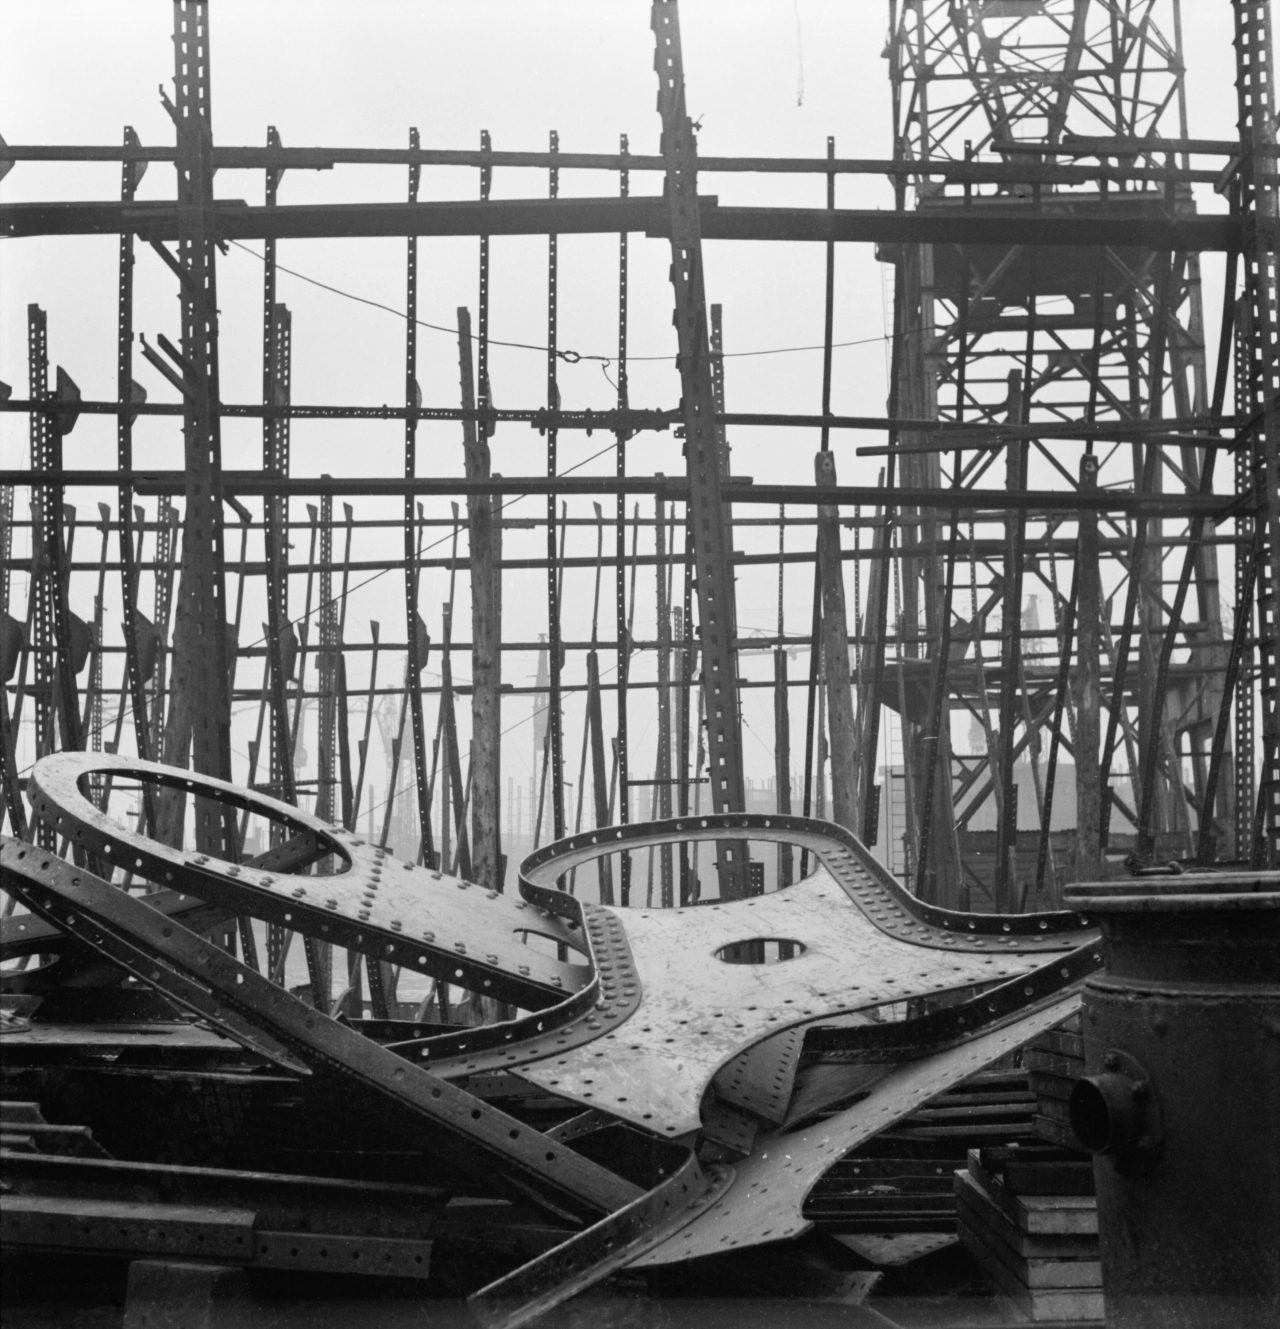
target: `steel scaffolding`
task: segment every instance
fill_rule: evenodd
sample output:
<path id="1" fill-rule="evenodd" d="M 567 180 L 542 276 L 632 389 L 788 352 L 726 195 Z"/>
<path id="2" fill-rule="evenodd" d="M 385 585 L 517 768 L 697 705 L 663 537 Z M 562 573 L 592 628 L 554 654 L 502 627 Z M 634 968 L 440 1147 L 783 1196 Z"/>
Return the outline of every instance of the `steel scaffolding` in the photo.
<path id="1" fill-rule="evenodd" d="M 516 848 L 583 826 L 755 807 L 833 816 L 860 835 L 927 902 L 1004 911 L 1054 903 L 1069 878 L 1176 864 L 1275 863 L 1280 780 L 1277 699 L 1276 173 L 1268 6 L 1221 0 L 1235 20 L 1241 71 L 1238 142 L 1194 139 L 1187 118 L 1177 0 L 890 0 L 888 62 L 896 135 L 888 158 L 814 158 L 702 157 L 687 111 L 675 3 L 654 3 L 660 152 L 572 153 L 553 134 L 546 152 L 428 148 L 286 147 L 272 127 L 262 147 L 219 146 L 211 131 L 207 5 L 177 5 L 173 146 L 143 146 L 130 128 L 119 145 L 0 145 L 0 164 L 120 162 L 119 202 L 0 203 L 11 253 L 29 236 L 119 235 L 116 398 L 88 400 L 63 370 L 49 383 L 59 318 L 32 307 L 28 394 L 0 404 L 31 419 L 31 467 L 5 472 L 4 668 L 5 818 L 25 835 L 24 772 L 45 751 L 80 745 L 162 758 L 297 800 L 426 864 L 457 868 L 501 889 Z M 406 326 L 402 403 L 300 402 L 292 386 L 293 317 L 277 292 L 279 241 L 296 237 L 403 236 Z M 816 413 L 734 411 L 725 394 L 725 331 L 703 265 L 704 248 L 744 241 L 822 244 L 826 259 L 823 397 Z M 893 278 L 892 397 L 882 417 L 831 411 L 836 256 L 871 242 Z M 616 401 L 606 410 L 562 408 L 557 293 L 575 278 L 561 236 L 617 236 Z M 547 236 L 546 401 L 496 405 L 490 380 L 491 237 Z M 634 877 L 630 858 L 591 887 L 627 903 L 749 894 L 807 867 L 729 839 Z M 424 373 L 415 320 L 420 251 L 447 235 L 478 241 L 476 314 L 459 310 L 456 399 Z M 216 278 L 221 244 L 262 241 L 261 400 L 224 401 L 219 388 Z M 669 245 L 679 400 L 637 407 L 627 374 L 636 246 Z M 312 474 L 291 447 L 291 428 L 320 419 L 402 431 L 399 475 Z M 407 173 L 404 202 L 288 203 L 283 176 L 357 163 L 391 165 Z M 820 455 L 816 482 L 752 483 L 729 466 L 730 431 L 781 428 Z M 827 207 L 724 205 L 698 181 L 739 172 L 824 179 Z M 182 346 L 135 329 L 134 269 L 159 261 L 183 299 Z M 753 790 L 744 768 L 742 699 L 762 687 L 772 700 L 771 789 Z M 59 442 L 79 422 L 102 414 L 116 421 L 116 470 L 63 468 Z M 135 425 L 181 419 L 185 469 L 149 472 L 135 462 Z M 113 489 L 115 553 L 87 556 L 68 499 Z M 356 621 L 359 587 L 386 570 L 403 586 L 404 630 Z M 738 628 L 737 583 L 769 587 L 778 578 L 777 632 Z M 837 208 L 836 183 L 871 174 L 893 183 L 897 210 Z M 173 840 L 184 830 L 181 791 L 139 791 L 142 824 Z M 491 475 L 490 440 L 525 430 L 540 452 L 522 475 Z M 227 421 L 262 429 L 260 467 L 223 466 L 219 432 Z M 545 628 L 512 630 L 510 605 L 531 572 L 545 578 Z M 518 705 L 537 711 L 533 777 L 516 776 L 508 730 Z M 201 814 L 202 851 L 238 857 L 252 828 Z M 849 438 L 877 430 L 881 483 L 849 483 Z M 564 442 L 599 433 L 613 445 L 605 467 L 566 475 Z M 468 198 L 419 197 L 427 167 L 477 173 Z M 530 167 L 546 172 L 546 198 L 494 196 L 495 174 Z M 217 196 L 216 170 L 261 171 L 261 205 Z M 1208 330 L 1200 291 L 1202 256 L 1222 275 L 1227 317 Z M 517 493 L 545 501 L 532 546 L 503 506 Z M 177 168 L 172 200 L 138 201 L 148 165 Z M 594 198 L 560 197 L 559 172 L 573 168 L 606 180 Z M 647 447 L 682 445 L 683 474 L 657 474 Z M 382 1010 L 395 996 L 394 973 L 369 968 L 370 999 Z M 1191 186 L 1216 184 L 1228 210 L 1197 214 Z M 135 382 L 137 353 L 170 390 L 154 400 Z M 786 572 L 813 569 L 801 606 L 782 593 Z M 102 614 L 103 576 L 118 584 L 119 630 Z M 634 626 L 652 587 L 659 618 L 651 637 Z M 272 928 L 267 967 L 283 965 L 289 938 Z M 325 956 L 307 948 L 311 982 L 329 987 Z M 10 598 L 13 571 L 28 574 L 29 604 Z M 419 443 L 452 438 L 448 461 Z M 600 632 L 601 585 L 615 602 Z M 768 677 L 747 656 L 772 656 Z"/>

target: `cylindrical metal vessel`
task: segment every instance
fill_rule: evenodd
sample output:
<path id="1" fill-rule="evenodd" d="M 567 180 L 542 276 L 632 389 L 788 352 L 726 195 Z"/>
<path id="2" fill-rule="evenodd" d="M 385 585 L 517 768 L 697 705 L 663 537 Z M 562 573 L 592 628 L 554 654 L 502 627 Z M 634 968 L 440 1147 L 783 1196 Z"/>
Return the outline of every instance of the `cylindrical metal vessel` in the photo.
<path id="1" fill-rule="evenodd" d="M 1105 970 L 1086 983 L 1083 1020 L 1087 1075 L 1073 1087 L 1071 1123 L 1082 1144 L 1094 1152 L 1107 1324 L 1115 1329 L 1242 1329 L 1246 1326 L 1280 1327 L 1280 873 L 1187 876 L 1071 887 L 1067 906 L 1093 916 L 1103 929 Z"/>

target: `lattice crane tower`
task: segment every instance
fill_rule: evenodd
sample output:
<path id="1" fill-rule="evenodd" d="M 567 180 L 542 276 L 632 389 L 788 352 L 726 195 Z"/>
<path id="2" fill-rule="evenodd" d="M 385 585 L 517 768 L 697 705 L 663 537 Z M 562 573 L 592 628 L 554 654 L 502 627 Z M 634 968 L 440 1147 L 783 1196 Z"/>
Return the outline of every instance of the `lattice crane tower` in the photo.
<path id="1" fill-rule="evenodd" d="M 892 0 L 889 57 L 894 103 L 899 207 L 975 221 L 986 212 L 1027 217 L 1027 243 L 975 243 L 905 244 L 880 254 L 896 264 L 893 416 L 972 426 L 972 432 L 898 431 L 888 463 L 900 484 L 955 490 L 956 504 L 891 512 L 889 554 L 873 579 L 872 630 L 898 643 L 887 664 L 859 670 L 864 803 L 873 787 L 874 738 L 882 706 L 902 728 L 909 870 L 923 895 L 955 905 L 984 877 L 997 908 L 1016 907 L 1029 890 L 1054 894 L 1054 881 L 1105 870 L 1104 850 L 1130 849 L 1143 861 L 1234 849 L 1238 784 L 1227 739 L 1215 780 L 1211 767 L 1226 662 L 1216 551 L 1194 499 L 1211 485 L 1216 451 L 1206 428 L 1225 386 L 1207 381 L 1198 254 L 1144 243 L 1144 224 L 1191 216 L 1178 0 Z M 975 501 L 974 490 L 1061 491 L 1080 511 L 1028 503 L 999 510 Z M 1055 218 L 1110 223 L 1094 244 L 1055 243 Z M 952 751 L 952 716 L 963 733 L 976 717 L 987 751 L 965 758 Z M 1024 608 L 1034 595 L 1053 607 L 1037 640 L 1025 638 Z M 1049 835 L 1054 802 L 1068 818 L 1075 794 L 1075 836 Z M 994 810 L 995 835 L 971 830 Z M 1114 243 L 1118 220 L 1133 239 Z"/>

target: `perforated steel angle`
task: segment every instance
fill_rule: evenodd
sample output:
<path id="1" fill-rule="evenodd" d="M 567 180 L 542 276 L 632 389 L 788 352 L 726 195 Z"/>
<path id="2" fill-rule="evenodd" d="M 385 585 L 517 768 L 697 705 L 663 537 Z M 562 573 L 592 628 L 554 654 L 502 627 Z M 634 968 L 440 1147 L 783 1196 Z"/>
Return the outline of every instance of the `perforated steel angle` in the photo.
<path id="1" fill-rule="evenodd" d="M 560 961 L 556 955 L 525 944 L 527 934 L 544 935 L 574 955 L 586 950 L 577 921 L 545 916 L 539 909 L 468 882 L 402 862 L 366 841 L 279 800 L 219 780 L 155 763 L 96 753 L 66 752 L 45 757 L 32 771 L 28 790 L 34 813 L 78 847 L 167 887 L 187 891 L 236 913 L 246 913 L 535 1011 L 554 1006 L 592 981 L 589 963 Z M 299 877 L 261 867 L 239 866 L 198 853 L 170 848 L 115 822 L 89 800 L 83 788 L 91 775 L 110 772 L 117 784 L 129 776 L 208 798 L 273 819 L 295 834 L 310 834 L 338 860 L 339 870 L 325 876 Z"/>
<path id="2" fill-rule="evenodd" d="M 293 1073 L 334 1072 L 418 1114 L 432 1127 L 431 1148 L 442 1147 L 487 1184 L 501 1184 L 565 1217 L 594 1219 L 624 1207 L 643 1194 L 639 1187 L 469 1093 L 412 1064 L 336 1020 L 317 1011 L 137 897 L 28 843 L 0 837 L 0 886 L 66 932 L 209 1022 L 214 1028 Z"/>

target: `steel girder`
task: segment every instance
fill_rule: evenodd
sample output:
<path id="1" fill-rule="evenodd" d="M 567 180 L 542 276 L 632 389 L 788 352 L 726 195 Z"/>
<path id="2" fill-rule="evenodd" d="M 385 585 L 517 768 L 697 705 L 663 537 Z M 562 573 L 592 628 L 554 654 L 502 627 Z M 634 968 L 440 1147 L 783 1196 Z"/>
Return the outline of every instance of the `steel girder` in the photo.
<path id="1" fill-rule="evenodd" d="M 1240 232 L 1231 218 L 1128 215 L 1122 206 L 1086 221 L 1069 215 L 1043 216 L 1012 202 L 978 216 L 906 216 L 878 210 L 721 206 L 715 196 L 700 196 L 701 234 L 705 240 L 775 240 L 854 243 L 943 243 L 948 241 L 1131 247 L 1200 251 L 1233 249 Z M 638 232 L 654 238 L 672 238 L 672 224 L 663 199 L 631 197 L 623 199 L 496 200 L 405 204 L 328 204 L 261 207 L 219 199 L 206 215 L 210 236 L 221 241 L 281 238 L 619 233 Z M 0 204 L 0 235 L 10 237 L 131 233 L 154 242 L 178 235 L 182 211 L 171 204 L 65 203 Z"/>
<path id="2" fill-rule="evenodd" d="M 801 1232 L 803 1198 L 828 1162 L 933 1094 L 1070 1013 L 1074 988 L 1100 960 L 1084 914 L 960 915 L 921 904 L 901 889 L 847 831 L 799 818 L 721 814 L 587 832 L 538 851 L 522 866 L 520 900 L 393 858 L 358 837 L 268 797 L 186 771 L 99 754 L 62 753 L 42 760 L 31 777 L 34 814 L 80 849 L 167 888 L 159 898 L 131 894 L 28 844 L 4 841 L 2 886 L 68 934 L 289 1072 L 345 1076 L 419 1113 L 483 1177 L 509 1183 L 562 1216 L 613 1216 L 613 1224 L 564 1255 L 575 1278 L 643 1255 L 659 1262 Z M 497 1024 L 422 1037 L 397 1024 L 378 1042 L 298 999 L 182 925 L 247 915 L 513 1003 L 517 1016 Z M 816 874 L 773 895 L 676 910 L 618 910 L 579 901 L 553 884 L 577 866 L 617 851 L 729 838 L 800 845 L 818 866 Z M 648 1222 L 646 1241 L 627 1212 L 640 1189 L 490 1106 L 482 1095 L 487 1076 L 515 1076 L 609 1122 L 704 1157 L 737 1158 L 747 1181 L 685 1170 L 689 1230 Z M 84 793 L 92 775 L 177 787 L 216 806 L 267 815 L 290 835 L 284 846 L 238 865 L 201 852 L 175 849 L 113 823 Z M 882 1069 L 882 1087 L 814 1132 L 785 1120 L 800 1047 L 808 1035 L 826 1052 Z M 789 942 L 785 963 L 739 963 L 749 947 Z M 951 993 L 933 1014 L 901 1019 L 904 1001 Z M 760 1189 L 775 1172 L 786 1183 L 762 1210 Z M 335 869 L 324 876 L 299 876 L 293 869 L 325 860 Z M 850 1013 L 873 1010 L 883 1019 L 848 1021 Z M 23 943 L 53 952 L 56 940 Z"/>
<path id="3" fill-rule="evenodd" d="M 174 103 L 165 102 L 176 127 L 178 188 L 178 254 L 173 262 L 179 281 L 182 312 L 181 388 L 184 398 L 185 499 L 181 564 L 174 641 L 172 689 L 162 749 L 167 760 L 182 765 L 190 756 L 196 770 L 219 777 L 230 775 L 230 695 L 223 537 L 223 509 L 218 370 L 218 321 L 214 238 L 207 219 L 213 200 L 213 182 L 208 11 L 202 0 L 177 0 L 174 7 L 175 27 Z M 228 852 L 234 827 L 215 821 L 211 808 L 196 806 L 199 843 L 206 852 Z M 185 802 L 180 790 L 170 790 L 157 808 L 157 831 L 171 843 L 180 843 Z"/>
<path id="4" fill-rule="evenodd" d="M 684 74 L 677 0 L 654 0 L 651 13 L 659 87 L 658 109 L 662 119 L 662 151 L 667 164 L 665 185 L 671 252 L 670 279 L 673 288 L 681 381 L 686 469 L 689 485 L 687 538 L 692 545 L 696 573 L 705 718 L 712 807 L 716 812 L 739 811 L 745 806 L 741 721 L 739 716 L 736 593 L 730 559 L 729 507 L 724 500 L 725 460 L 716 423 L 716 406 L 703 264 L 700 201 L 697 194 L 697 151 L 694 129 L 685 104 Z M 748 858 L 743 843 L 726 839 L 717 849 L 721 898 L 737 898 L 747 893 Z"/>
<path id="5" fill-rule="evenodd" d="M 1256 674 L 1261 712 L 1259 728 L 1261 767 L 1255 804 L 1242 810 L 1241 825 L 1252 866 L 1280 866 L 1280 313 L 1278 309 L 1280 194 L 1277 176 L 1275 73 L 1270 4 L 1234 0 L 1235 36 L 1240 71 L 1237 86 L 1241 158 L 1238 205 L 1247 222 L 1244 262 L 1239 395 L 1244 418 L 1237 478 L 1239 494 L 1257 506 L 1252 519 L 1255 548 L 1249 553 L 1256 605 Z M 1241 795 L 1249 793 L 1248 781 L 1242 781 Z M 1242 588 L 1237 591 L 1242 604 L 1247 598 Z M 1246 673 L 1244 688 L 1253 684 Z"/>

